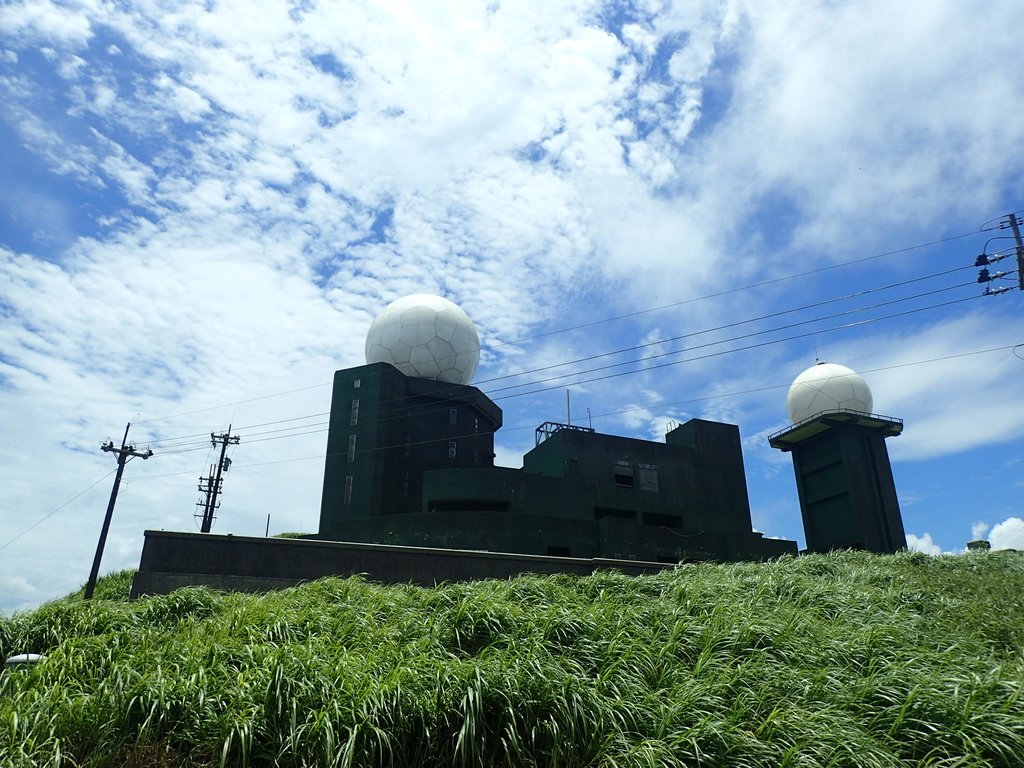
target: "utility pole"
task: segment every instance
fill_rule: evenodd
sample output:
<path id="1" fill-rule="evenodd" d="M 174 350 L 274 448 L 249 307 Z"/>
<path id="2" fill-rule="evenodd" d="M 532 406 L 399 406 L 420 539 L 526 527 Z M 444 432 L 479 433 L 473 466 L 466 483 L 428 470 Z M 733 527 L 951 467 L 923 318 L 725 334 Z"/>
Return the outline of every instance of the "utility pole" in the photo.
<path id="1" fill-rule="evenodd" d="M 1012 230 L 1016 243 L 1016 256 L 1018 276 L 1018 288 L 1024 293 L 1024 243 L 1019 228 L 1019 222 L 1015 212 L 1007 215 L 1008 223 Z"/>
<path id="2" fill-rule="evenodd" d="M 210 476 L 200 478 L 199 490 L 206 493 L 206 499 L 203 503 L 203 510 L 200 529 L 202 533 L 209 533 L 212 527 L 215 511 L 218 507 L 217 499 L 222 487 L 222 473 L 230 467 L 230 459 L 225 458 L 228 444 L 237 445 L 240 441 L 240 436 L 231 436 L 231 424 L 226 433 L 218 434 L 211 433 L 211 445 L 221 445 L 220 457 L 215 469 L 211 466 Z"/>
<path id="3" fill-rule="evenodd" d="M 149 449 L 145 451 L 137 451 L 134 444 L 127 443 L 127 437 L 131 425 L 129 421 L 125 431 L 120 448 L 116 448 L 109 439 L 101 445 L 101 450 L 116 454 L 117 469 L 90 574 L 86 587 L 84 596 L 87 600 L 92 598 L 94 592 L 105 543 L 108 533 L 119 488 L 125 465 L 131 458 L 140 457 L 145 460 L 153 455 L 153 451 Z"/>

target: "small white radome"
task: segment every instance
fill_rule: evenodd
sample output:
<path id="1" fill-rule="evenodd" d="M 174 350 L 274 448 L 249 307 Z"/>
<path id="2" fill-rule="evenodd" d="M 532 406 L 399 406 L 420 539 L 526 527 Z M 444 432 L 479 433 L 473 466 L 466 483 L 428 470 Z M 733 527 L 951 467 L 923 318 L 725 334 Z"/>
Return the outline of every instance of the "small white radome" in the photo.
<path id="1" fill-rule="evenodd" d="M 822 362 L 804 371 L 793 381 L 787 396 L 787 408 L 790 419 L 795 424 L 819 414 L 847 410 L 872 413 L 873 401 L 871 391 L 862 377 L 851 369 L 841 365 Z"/>

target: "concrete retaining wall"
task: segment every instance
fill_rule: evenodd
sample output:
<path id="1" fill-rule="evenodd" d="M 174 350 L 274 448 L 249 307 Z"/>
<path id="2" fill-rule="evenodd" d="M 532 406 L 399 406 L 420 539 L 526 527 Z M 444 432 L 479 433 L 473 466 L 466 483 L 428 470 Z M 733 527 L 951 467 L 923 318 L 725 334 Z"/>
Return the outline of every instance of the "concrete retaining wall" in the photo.
<path id="1" fill-rule="evenodd" d="M 589 574 L 596 570 L 612 569 L 631 575 L 656 572 L 672 565 L 638 561 L 555 557 L 282 538 L 266 538 L 159 531 L 146 531 L 140 566 L 133 582 L 131 594 L 133 598 L 148 594 L 166 594 L 184 586 L 203 585 L 219 589 L 252 592 L 283 588 L 328 576 L 364 575 L 368 579 L 382 583 L 412 583 L 429 586 L 442 582 L 497 578 L 503 579 L 526 573 L 545 574 L 562 573 Z"/>

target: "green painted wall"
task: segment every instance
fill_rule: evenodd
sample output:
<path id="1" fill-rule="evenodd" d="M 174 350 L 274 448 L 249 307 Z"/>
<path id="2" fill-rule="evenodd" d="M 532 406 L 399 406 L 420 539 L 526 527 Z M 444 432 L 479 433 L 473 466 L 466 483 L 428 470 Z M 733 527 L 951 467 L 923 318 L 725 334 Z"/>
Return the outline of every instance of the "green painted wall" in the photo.
<path id="1" fill-rule="evenodd" d="M 333 539 L 343 534 L 343 521 L 376 516 L 415 512 L 420 509 L 423 473 L 429 470 L 493 465 L 493 432 L 501 426 L 501 411 L 475 388 L 406 377 L 392 366 L 380 363 L 335 372 L 320 519 L 320 536 Z"/>
<path id="2" fill-rule="evenodd" d="M 906 539 L 883 431 L 853 423 L 828 424 L 828 429 L 787 447 L 792 453 L 808 551 L 825 552 L 837 549 L 863 549 L 876 552 L 891 553 L 906 548 Z"/>

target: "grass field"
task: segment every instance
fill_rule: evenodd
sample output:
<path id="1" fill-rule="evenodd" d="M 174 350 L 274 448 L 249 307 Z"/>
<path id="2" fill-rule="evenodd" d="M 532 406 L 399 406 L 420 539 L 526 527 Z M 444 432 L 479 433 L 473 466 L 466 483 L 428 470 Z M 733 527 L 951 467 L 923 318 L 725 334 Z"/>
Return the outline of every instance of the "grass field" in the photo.
<path id="1" fill-rule="evenodd" d="M 953 557 L 844 553 L 755 564 L 689 565 L 653 576 L 549 576 L 424 587 L 373 585 L 358 579 L 327 579 L 278 593 L 250 597 L 195 588 L 127 603 L 130 572 L 104 578 L 91 604 L 76 595 L 0 621 L 0 653 L 45 652 L 45 663 L 0 675 L 0 764 L 7 766 L 304 766 L 1024 766 L 1024 556 L 1014 553 L 976 553 Z"/>

